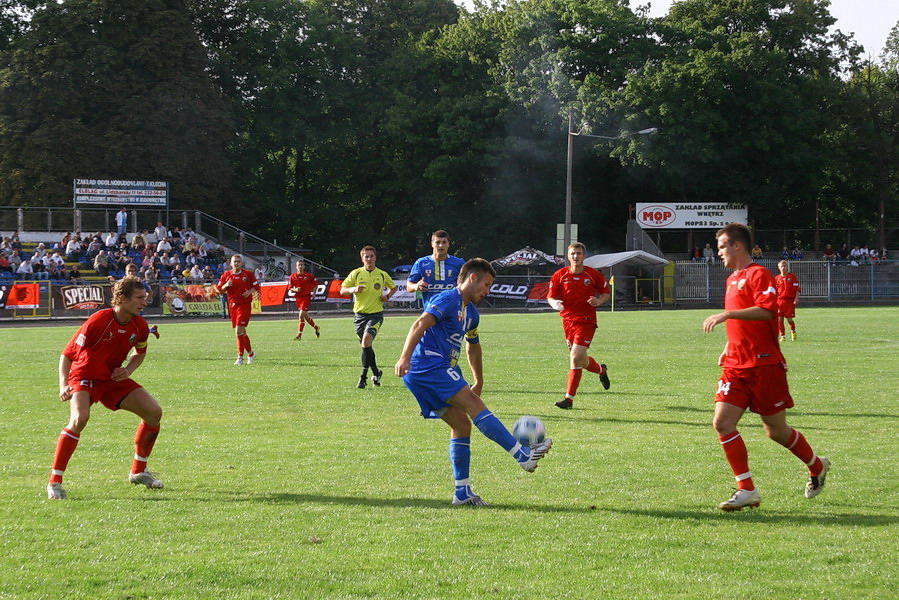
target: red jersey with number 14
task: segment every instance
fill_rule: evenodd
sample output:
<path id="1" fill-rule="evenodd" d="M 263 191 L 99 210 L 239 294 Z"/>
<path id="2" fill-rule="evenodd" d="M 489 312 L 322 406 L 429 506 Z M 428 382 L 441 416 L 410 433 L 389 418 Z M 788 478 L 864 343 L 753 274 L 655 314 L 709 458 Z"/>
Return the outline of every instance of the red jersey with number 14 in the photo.
<path id="1" fill-rule="evenodd" d="M 300 299 L 306 299 L 311 297 L 318 284 L 317 279 L 310 273 L 305 271 L 302 273 L 294 273 L 289 276 L 289 287 L 298 289 L 295 293 L 295 298 Z"/>
<path id="2" fill-rule="evenodd" d="M 569 321 L 596 322 L 596 308 L 587 302 L 590 297 L 611 293 L 609 286 L 601 272 L 586 265 L 581 273 L 573 274 L 568 266 L 555 272 L 550 281 L 548 297 L 563 301 L 562 318 Z"/>
<path id="3" fill-rule="evenodd" d="M 726 368 L 746 368 L 771 364 L 786 364 L 778 343 L 778 328 L 776 318 L 765 320 L 751 320 L 727 319 L 726 324 L 728 342 L 726 354 L 722 366 Z M 736 271 L 727 278 L 724 306 L 727 311 L 738 310 L 758 306 L 777 314 L 777 298 L 773 276 L 767 268 L 756 263 L 752 263 L 744 269 Z"/>
<path id="4" fill-rule="evenodd" d="M 252 294 L 244 295 L 246 291 L 254 289 L 259 290 L 260 287 L 253 272 L 246 269 L 242 269 L 239 274 L 235 274 L 234 269 L 223 272 L 217 287 L 221 289 L 228 281 L 233 283 L 225 292 L 227 293 L 229 304 L 234 305 L 250 304 L 253 299 Z"/>
<path id="5" fill-rule="evenodd" d="M 122 324 L 116 319 L 114 309 L 105 309 L 96 312 L 83 323 L 63 351 L 64 355 L 73 361 L 69 373 L 69 380 L 110 381 L 113 369 L 121 367 L 133 347 L 139 353 L 146 353 L 149 328 L 146 321 L 141 316 L 134 316 L 128 324 Z"/>

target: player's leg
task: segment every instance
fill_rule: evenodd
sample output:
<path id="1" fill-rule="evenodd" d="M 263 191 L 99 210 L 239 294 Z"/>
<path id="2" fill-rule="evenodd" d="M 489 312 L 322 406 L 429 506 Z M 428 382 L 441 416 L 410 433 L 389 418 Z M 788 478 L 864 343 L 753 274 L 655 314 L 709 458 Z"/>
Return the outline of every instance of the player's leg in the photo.
<path id="1" fill-rule="evenodd" d="M 376 336 L 383 321 L 383 315 L 379 314 L 371 316 L 367 324 L 361 341 L 362 349 L 362 377 L 367 375 L 367 370 L 371 368 L 372 376 L 372 383 L 376 386 L 380 386 L 381 380 L 383 373 L 377 366 L 375 352 L 373 347 L 373 343 Z M 361 377 L 359 382 L 362 383 Z"/>
<path id="2" fill-rule="evenodd" d="M 305 323 L 308 323 L 314 330 L 316 337 L 320 337 L 320 328 L 315 322 L 307 308 L 302 311 L 302 317 Z"/>
<path id="3" fill-rule="evenodd" d="M 162 415 L 162 408 L 153 396 L 142 387 L 131 391 L 119 405 L 120 409 L 134 413 L 141 418 L 135 437 L 135 455 L 129 479 L 131 483 L 146 485 L 149 488 L 163 488 L 163 483 L 147 470 L 147 461 L 152 451 L 159 433 Z"/>
<path id="4" fill-rule="evenodd" d="M 297 303 L 298 313 L 297 333 L 294 339 L 299 341 L 302 337 L 306 321 L 304 317 L 304 311 L 299 302 Z"/>
<path id="5" fill-rule="evenodd" d="M 794 341 L 796 340 L 796 330 L 795 323 L 792 317 L 787 317 L 787 321 L 789 325 L 791 332 L 791 340 Z"/>
<path id="6" fill-rule="evenodd" d="M 748 462 L 748 453 L 745 443 L 737 429 L 737 425 L 745 409 L 741 406 L 722 401 L 716 401 L 713 425 L 719 438 L 720 443 L 737 482 L 737 490 L 730 499 L 719 504 L 719 508 L 726 511 L 740 510 L 747 506 L 757 507 L 760 503 L 760 495 L 754 484 Z"/>
<path id="7" fill-rule="evenodd" d="M 90 393 L 86 390 L 81 390 L 73 393 L 69 401 L 70 407 L 70 418 L 66 426 L 61 432 L 58 438 L 47 489 L 49 499 L 66 499 L 66 493 L 61 485 L 66 468 L 79 442 L 81 433 L 86 426 L 90 416 Z"/>
<path id="8" fill-rule="evenodd" d="M 778 326 L 779 337 L 780 341 L 785 341 L 785 334 L 784 317 L 780 313 L 777 318 Z"/>
<path id="9" fill-rule="evenodd" d="M 508 429 L 484 404 L 480 397 L 475 394 L 467 384 L 446 401 L 447 403 L 464 411 L 471 419 L 474 425 L 489 439 L 495 442 L 510 454 L 524 470 L 531 472 L 536 469 L 537 463 L 548 451 L 552 445 L 552 440 L 547 438 L 541 443 L 530 448 L 522 446 L 514 437 Z"/>
<path id="10" fill-rule="evenodd" d="M 479 506 L 488 505 L 471 489 L 470 472 L 471 442 L 471 421 L 467 414 L 459 408 L 450 406 L 441 415 L 441 419 L 449 425 L 451 430 L 449 448 L 449 454 L 453 472 L 455 489 L 452 504 L 457 505 L 472 505 Z"/>
<path id="11" fill-rule="evenodd" d="M 807 466 L 809 473 L 809 478 L 806 485 L 806 497 L 811 498 L 819 494 L 824 486 L 830 466 L 829 460 L 816 454 L 802 433 L 788 425 L 786 419 L 786 410 L 774 414 L 761 416 L 766 433 L 769 438 L 786 448 Z"/>

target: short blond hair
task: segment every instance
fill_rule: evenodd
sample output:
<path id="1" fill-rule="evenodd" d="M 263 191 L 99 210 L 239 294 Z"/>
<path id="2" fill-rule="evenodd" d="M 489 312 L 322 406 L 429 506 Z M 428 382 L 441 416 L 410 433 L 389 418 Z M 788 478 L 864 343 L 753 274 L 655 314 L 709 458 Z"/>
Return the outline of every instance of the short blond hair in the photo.
<path id="1" fill-rule="evenodd" d="M 138 277 L 129 275 L 114 283 L 111 302 L 112 306 L 118 306 L 128 299 L 131 298 L 136 290 L 145 290 L 144 285 Z"/>

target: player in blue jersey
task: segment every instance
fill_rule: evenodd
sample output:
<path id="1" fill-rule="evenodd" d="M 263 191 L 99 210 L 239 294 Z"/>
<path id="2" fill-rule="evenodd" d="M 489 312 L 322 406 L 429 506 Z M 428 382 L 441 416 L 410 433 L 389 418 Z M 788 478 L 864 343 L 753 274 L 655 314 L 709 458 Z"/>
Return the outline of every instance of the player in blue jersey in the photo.
<path id="1" fill-rule="evenodd" d="M 408 333 L 401 355 L 395 366 L 395 374 L 401 377 L 418 402 L 423 418 L 440 418 L 451 427 L 450 454 L 455 483 L 452 505 L 487 505 L 471 488 L 469 477 L 472 423 L 486 436 L 512 455 L 524 471 L 533 472 L 553 444 L 550 438 L 532 447 L 522 446 L 502 423 L 484 404 L 480 397 L 483 381 L 482 353 L 478 336 L 479 315 L 475 305 L 488 294 L 495 277 L 495 270 L 485 259 L 476 258 L 465 262 L 458 276 L 458 287 L 440 293 L 431 299 Z M 463 338 L 467 343 L 466 354 L 475 379 L 471 387 L 464 379 L 457 363 L 461 354 Z"/>
<path id="2" fill-rule="evenodd" d="M 421 293 L 425 307 L 438 293 L 456 287 L 460 270 L 465 262 L 462 258 L 447 254 L 450 243 L 449 234 L 443 230 L 437 230 L 431 236 L 432 255 L 422 257 L 416 260 L 409 275 L 407 285 L 407 291 Z"/>

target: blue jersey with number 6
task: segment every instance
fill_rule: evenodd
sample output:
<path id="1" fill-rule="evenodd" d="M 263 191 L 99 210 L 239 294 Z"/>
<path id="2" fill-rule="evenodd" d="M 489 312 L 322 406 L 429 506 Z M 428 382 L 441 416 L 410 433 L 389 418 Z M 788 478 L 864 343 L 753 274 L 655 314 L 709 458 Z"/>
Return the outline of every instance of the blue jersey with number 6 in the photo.
<path id="1" fill-rule="evenodd" d="M 425 312 L 437 317 L 437 323 L 426 330 L 421 340 L 413 352 L 411 359 L 410 372 L 422 372 L 441 367 L 455 367 L 461 353 L 463 339 L 473 344 L 479 342 L 478 333 L 479 315 L 473 303 L 463 305 L 461 292 L 456 288 L 442 292 L 433 298 L 425 308 Z"/>

